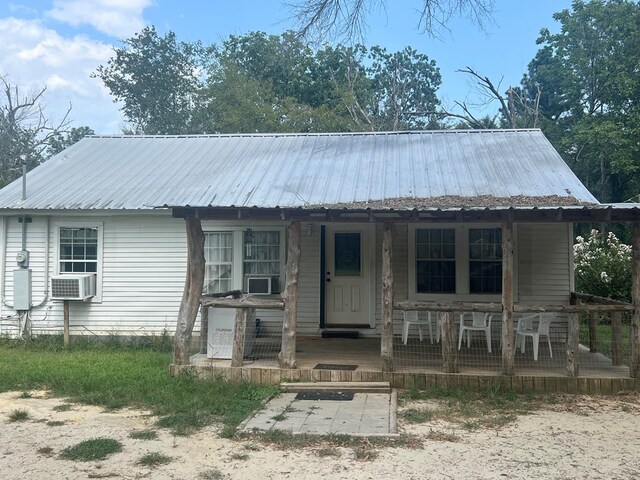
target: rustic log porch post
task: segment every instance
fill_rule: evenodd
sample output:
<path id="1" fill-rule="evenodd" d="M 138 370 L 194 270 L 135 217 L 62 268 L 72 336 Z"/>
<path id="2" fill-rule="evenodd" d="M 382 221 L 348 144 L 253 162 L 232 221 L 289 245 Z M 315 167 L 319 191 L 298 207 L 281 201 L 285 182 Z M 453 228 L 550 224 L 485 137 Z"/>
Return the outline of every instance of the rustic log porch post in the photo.
<path id="1" fill-rule="evenodd" d="M 573 312 L 568 314 L 568 332 L 566 358 L 566 366 L 567 376 L 576 377 L 579 375 L 579 336 L 580 314 L 576 312 Z"/>
<path id="2" fill-rule="evenodd" d="M 189 350 L 192 332 L 200 305 L 200 299 L 203 289 L 205 269 L 204 246 L 204 236 L 200 219 L 185 219 L 187 238 L 187 267 L 184 291 L 178 315 L 174 343 L 173 364 L 178 365 L 189 365 Z"/>
<path id="3" fill-rule="evenodd" d="M 444 373 L 458 373 L 458 352 L 456 344 L 455 334 L 453 322 L 453 318 L 454 312 L 446 311 L 441 313 L 442 326 L 441 324 L 442 334 L 441 340 L 442 344 L 442 351 L 443 369 Z"/>
<path id="4" fill-rule="evenodd" d="M 513 221 L 510 214 L 508 218 L 502 225 L 502 306 L 503 310 L 502 319 L 502 374 L 507 375 L 514 375 L 514 344 L 513 321 Z"/>
<path id="5" fill-rule="evenodd" d="M 630 344 L 631 355 L 630 364 L 630 376 L 634 378 L 640 378 L 640 221 L 636 221 L 633 225 L 632 254 L 632 278 L 631 301 L 634 306 L 634 309 L 631 321 Z"/>
<path id="6" fill-rule="evenodd" d="M 286 285 L 282 295 L 284 302 L 284 312 L 281 350 L 278 356 L 279 366 L 283 369 L 296 369 L 296 337 L 297 315 L 298 285 L 298 281 L 300 257 L 300 242 L 301 226 L 299 221 L 293 221 L 287 230 L 288 250 L 286 266 Z"/>
<path id="7" fill-rule="evenodd" d="M 201 316 L 200 339 L 200 354 L 207 354 L 208 344 L 208 317 L 209 307 L 201 305 L 200 312 Z"/>
<path id="8" fill-rule="evenodd" d="M 231 367 L 241 367 L 243 363 L 246 335 L 246 326 L 252 323 L 255 323 L 255 308 L 236 308 L 235 315 L 233 341 Z"/>
<path id="9" fill-rule="evenodd" d="M 393 311 L 394 289 L 393 264 L 393 232 L 391 223 L 385 223 L 384 227 L 382 247 L 382 322 L 381 345 L 381 369 L 384 373 L 393 371 Z"/>

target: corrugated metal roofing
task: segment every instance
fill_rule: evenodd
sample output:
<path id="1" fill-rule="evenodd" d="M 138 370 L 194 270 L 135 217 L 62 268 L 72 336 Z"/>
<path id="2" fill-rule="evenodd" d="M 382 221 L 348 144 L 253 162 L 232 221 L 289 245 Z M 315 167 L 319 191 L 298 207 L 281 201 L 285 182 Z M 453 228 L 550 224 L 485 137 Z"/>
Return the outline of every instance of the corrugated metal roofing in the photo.
<path id="1" fill-rule="evenodd" d="M 598 204 L 596 200 L 573 173 L 539 130 L 453 130 L 441 131 L 340 134 L 209 135 L 205 136 L 88 136 L 27 174 L 28 189 L 26 202 L 21 201 L 21 181 L 16 181 L 0 191 L 0 208 L 51 209 L 145 209 L 167 206 L 217 206 L 289 208 L 375 202 L 378 206 L 391 199 L 403 199 L 402 208 L 412 208 L 412 199 L 420 199 L 424 208 L 424 199 L 465 197 L 464 206 L 469 206 L 468 198 L 485 197 L 555 198 L 550 205 Z"/>

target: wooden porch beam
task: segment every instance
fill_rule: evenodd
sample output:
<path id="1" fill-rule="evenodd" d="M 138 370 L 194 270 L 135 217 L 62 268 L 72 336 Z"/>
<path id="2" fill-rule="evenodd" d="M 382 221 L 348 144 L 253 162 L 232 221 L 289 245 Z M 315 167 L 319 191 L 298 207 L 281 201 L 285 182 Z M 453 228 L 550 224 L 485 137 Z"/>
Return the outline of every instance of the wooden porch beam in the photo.
<path id="1" fill-rule="evenodd" d="M 632 279 L 631 300 L 635 308 L 631 321 L 630 344 L 631 355 L 630 364 L 630 376 L 634 378 L 640 378 L 640 220 L 633 223 L 632 252 Z"/>
<path id="2" fill-rule="evenodd" d="M 285 289 L 282 295 L 284 302 L 284 313 L 281 350 L 278 356 L 279 366 L 283 369 L 293 369 L 297 368 L 296 361 L 296 337 L 297 315 L 298 285 L 299 268 L 301 252 L 300 247 L 301 226 L 299 221 L 293 221 L 289 226 L 287 230 L 288 250 L 285 275 L 286 279 Z"/>
<path id="3" fill-rule="evenodd" d="M 381 346 L 381 368 L 382 372 L 389 372 L 393 371 L 393 317 L 394 295 L 393 256 L 393 228 L 391 223 L 385 223 L 384 226 L 382 248 L 382 323 Z"/>
<path id="4" fill-rule="evenodd" d="M 514 374 L 514 347 L 513 314 L 514 309 L 513 294 L 513 259 L 514 255 L 513 248 L 513 222 L 509 219 L 502 224 L 502 306 L 503 310 L 502 315 L 502 374 L 510 376 Z"/>
<path id="5" fill-rule="evenodd" d="M 201 305 L 200 310 L 201 323 L 200 330 L 200 354 L 207 354 L 208 346 L 208 317 L 209 307 Z"/>
<path id="6" fill-rule="evenodd" d="M 178 365 L 189 365 L 189 348 L 193 329 L 200 305 L 205 273 L 204 236 L 200 219 L 185 219 L 187 239 L 187 266 L 184 290 L 177 321 L 174 341 L 173 364 Z"/>

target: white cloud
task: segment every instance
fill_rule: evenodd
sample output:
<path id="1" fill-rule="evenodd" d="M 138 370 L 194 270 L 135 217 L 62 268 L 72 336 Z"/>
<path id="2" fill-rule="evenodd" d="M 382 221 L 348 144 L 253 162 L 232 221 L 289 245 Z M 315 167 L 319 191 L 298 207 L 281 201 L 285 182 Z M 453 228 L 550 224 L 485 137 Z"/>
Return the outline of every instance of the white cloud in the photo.
<path id="1" fill-rule="evenodd" d="M 145 26 L 143 15 L 144 9 L 152 5 L 152 0 L 54 0 L 53 9 L 47 12 L 47 16 L 68 24 L 74 26 L 85 24 L 91 25 L 99 31 L 108 35 L 121 39 L 127 38 L 139 31 Z"/>
<path id="2" fill-rule="evenodd" d="M 39 20 L 24 20 L 13 18 L 0 18 L 0 74 L 7 75 L 10 82 L 19 86 L 24 93 L 37 91 L 46 86 L 47 90 L 45 97 L 47 114 L 52 120 L 61 119 L 71 102 L 73 107 L 71 112 L 72 126 L 88 125 L 98 133 L 115 133 L 121 123 L 121 116 L 111 98 L 99 79 L 89 77 L 100 64 L 105 64 L 113 53 L 111 45 L 82 36 L 64 37 L 57 32 L 48 28 Z"/>

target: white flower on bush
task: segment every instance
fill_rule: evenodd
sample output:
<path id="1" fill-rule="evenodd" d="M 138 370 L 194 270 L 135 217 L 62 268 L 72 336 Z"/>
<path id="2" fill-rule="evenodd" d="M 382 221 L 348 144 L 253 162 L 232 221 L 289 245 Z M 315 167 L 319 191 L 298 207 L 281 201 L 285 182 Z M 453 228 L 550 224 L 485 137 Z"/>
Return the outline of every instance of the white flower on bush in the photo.
<path id="1" fill-rule="evenodd" d="M 582 292 L 623 300 L 628 300 L 630 296 L 631 280 L 631 264 L 632 250 L 630 246 L 622 243 L 613 232 L 603 235 L 594 229 L 586 239 L 580 236 L 576 238 L 576 242 L 573 247 L 576 289 Z"/>

